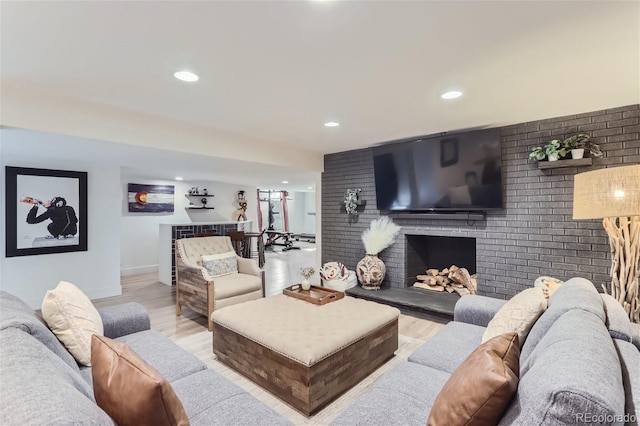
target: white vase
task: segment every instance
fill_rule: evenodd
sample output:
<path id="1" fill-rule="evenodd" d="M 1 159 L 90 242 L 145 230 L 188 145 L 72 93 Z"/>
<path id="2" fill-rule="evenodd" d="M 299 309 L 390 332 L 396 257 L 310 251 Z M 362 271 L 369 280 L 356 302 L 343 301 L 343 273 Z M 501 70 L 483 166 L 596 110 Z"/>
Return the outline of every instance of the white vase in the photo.
<path id="1" fill-rule="evenodd" d="M 386 267 L 382 260 L 378 258 L 377 254 L 367 254 L 364 258 L 359 261 L 356 268 L 357 277 L 360 282 L 363 289 L 370 290 L 379 290 L 386 273 Z"/>
<path id="2" fill-rule="evenodd" d="M 557 161 L 558 159 L 558 155 L 557 153 L 555 154 L 549 154 L 548 156 L 548 160 L 551 161 Z"/>
<path id="3" fill-rule="evenodd" d="M 309 280 L 305 278 L 302 282 L 301 284 L 302 290 L 308 291 L 309 289 L 310 291 L 311 284 Z"/>
<path id="4" fill-rule="evenodd" d="M 584 155 L 584 148 L 581 148 L 577 149 L 573 149 L 571 150 L 571 154 L 573 159 L 582 159 Z"/>

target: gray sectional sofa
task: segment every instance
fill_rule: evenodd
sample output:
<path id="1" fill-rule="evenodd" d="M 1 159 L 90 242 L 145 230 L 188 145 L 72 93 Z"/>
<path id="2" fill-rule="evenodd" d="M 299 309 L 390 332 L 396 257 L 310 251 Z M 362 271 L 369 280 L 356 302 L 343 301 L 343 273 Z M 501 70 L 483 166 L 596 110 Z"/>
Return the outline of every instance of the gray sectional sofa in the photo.
<path id="1" fill-rule="evenodd" d="M 501 420 L 500 425 L 623 424 L 637 425 L 640 412 L 640 329 L 629 322 L 620 305 L 608 296 L 598 294 L 592 283 L 582 279 L 572 279 L 559 288 L 550 299 L 548 308 L 532 328 L 522 348 L 520 360 L 521 377 L 517 393 Z M 113 424 L 110 418 L 97 406 L 93 397 L 90 368 L 80 368 L 33 310 L 12 295 L 0 291 L 0 425 L 51 424 Z M 333 425 L 424 425 L 436 396 L 454 370 L 480 344 L 486 325 L 505 302 L 480 296 L 465 296 L 456 304 L 454 321 L 444 327 L 405 361 L 381 378 L 334 421 Z M 130 303 L 101 310 L 105 335 L 126 343 L 169 380 L 193 425 L 277 425 L 290 423 L 256 399 L 218 374 L 210 370 L 198 359 L 150 328 L 148 315 L 139 304 Z"/>
<path id="2" fill-rule="evenodd" d="M 0 425 L 94 424 L 99 425 L 114 425 L 113 421 L 94 401 L 90 367 L 80 367 L 35 312 L 19 299 L 5 292 L 0 293 Z M 148 313 L 139 304 L 128 303 L 100 310 L 106 336 L 127 344 L 167 379 L 182 402 L 192 425 L 278 425 L 291 423 L 225 378 L 206 367 L 204 363 L 157 332 L 150 329 Z"/>
<path id="3" fill-rule="evenodd" d="M 575 277 L 562 285 L 550 298 L 547 309 L 534 325 L 522 347 L 520 359 L 520 381 L 516 395 L 500 421 L 499 425 L 638 424 L 640 413 L 640 338 L 637 325 L 631 324 L 621 306 L 611 297 L 599 294 L 591 282 Z M 384 376 L 334 421 L 333 425 L 424 425 L 437 395 L 451 374 L 481 342 L 486 325 L 505 302 L 480 296 L 465 296 L 456 304 L 453 322 L 449 323 L 401 364 Z M 464 395 L 460 396 L 460 404 L 464 403 Z"/>

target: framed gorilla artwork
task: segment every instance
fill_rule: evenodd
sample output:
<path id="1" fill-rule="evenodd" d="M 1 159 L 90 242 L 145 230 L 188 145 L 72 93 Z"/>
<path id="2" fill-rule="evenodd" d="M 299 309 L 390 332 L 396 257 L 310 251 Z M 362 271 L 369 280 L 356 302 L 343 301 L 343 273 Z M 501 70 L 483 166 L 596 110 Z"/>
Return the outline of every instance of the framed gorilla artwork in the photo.
<path id="1" fill-rule="evenodd" d="M 6 257 L 10 257 L 81 251 L 87 251 L 87 173 L 83 172 L 15 167 L 6 166 Z"/>

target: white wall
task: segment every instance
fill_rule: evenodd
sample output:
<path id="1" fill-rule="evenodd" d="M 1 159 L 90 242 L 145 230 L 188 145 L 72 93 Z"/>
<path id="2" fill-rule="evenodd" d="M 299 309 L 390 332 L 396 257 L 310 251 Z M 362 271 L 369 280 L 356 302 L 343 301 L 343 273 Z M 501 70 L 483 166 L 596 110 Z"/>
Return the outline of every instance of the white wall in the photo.
<path id="1" fill-rule="evenodd" d="M 310 192 L 305 194 L 304 216 L 304 220 L 303 233 L 312 234 L 316 235 L 316 196 L 315 192 Z"/>
<path id="2" fill-rule="evenodd" d="M 88 172 L 88 251 L 5 258 L 5 244 L 2 244 L 0 263 L 0 288 L 18 296 L 34 308 L 40 308 L 45 292 L 53 288 L 62 280 L 73 282 L 92 299 L 121 295 L 120 275 L 158 269 L 158 239 L 159 223 L 197 222 L 204 221 L 230 221 L 237 206 L 233 204 L 238 190 L 245 190 L 248 203 L 247 215 L 249 220 L 257 221 L 255 196 L 256 188 L 216 182 L 191 182 L 161 181 L 138 176 L 123 175 L 118 165 L 108 165 L 100 164 L 101 157 L 92 152 L 95 141 L 81 138 L 17 129 L 0 129 L 0 165 L 7 166 L 83 171 Z M 175 184 L 175 214 L 134 214 L 128 212 L 127 199 L 127 186 L 130 183 Z M 215 210 L 191 211 L 184 210 L 189 202 L 185 195 L 189 187 L 198 185 L 216 196 L 210 198 L 210 205 L 214 205 Z M 0 172 L 0 185 L 3 189 L 3 194 L 0 198 L 1 239 L 5 242 L 5 171 Z M 64 160 L 69 150 L 73 150 L 75 158 L 86 158 L 86 160 Z"/>
<path id="3" fill-rule="evenodd" d="M 233 211 L 239 207 L 234 203 L 238 190 L 244 190 L 248 202 L 247 219 L 253 221 L 254 231 L 257 226 L 257 210 L 255 198 L 256 188 L 217 182 L 209 182 L 199 181 L 195 182 L 159 180 L 123 173 L 121 177 L 121 191 L 126 195 L 128 183 L 174 185 L 175 189 L 175 207 L 173 213 L 129 213 L 126 196 L 122 198 L 120 223 L 121 229 L 121 275 L 129 275 L 139 273 L 157 271 L 158 264 L 159 224 L 164 223 L 185 223 L 196 222 L 229 221 L 233 219 Z M 190 200 L 185 196 L 189 188 L 197 185 L 201 192 L 205 187 L 215 197 L 208 197 L 208 206 L 213 206 L 214 210 L 186 210 Z M 199 205 L 198 198 L 192 198 L 194 204 Z"/>
<path id="4" fill-rule="evenodd" d="M 2 83 L 2 113 L 0 117 L 0 124 L 8 127 L 33 129 L 37 131 L 73 135 L 77 138 L 91 138 L 99 140 L 192 153 L 289 167 L 292 163 L 303 169 L 319 171 L 323 169 L 324 157 L 322 153 L 312 150 L 242 137 L 236 134 L 200 125 L 137 112 L 130 110 L 88 102 L 73 98 L 62 97 L 43 92 L 37 92 Z"/>
<path id="5" fill-rule="evenodd" d="M 117 295 L 121 294 L 119 273 L 120 253 L 120 211 L 121 199 L 119 167 L 100 165 L 96 160 L 83 162 L 72 162 L 49 158 L 47 153 L 35 148 L 45 142 L 52 152 L 58 152 L 65 149 L 67 137 L 15 129 L 0 129 L 0 165 L 5 166 L 28 167 L 80 171 L 86 171 L 88 175 L 88 251 L 5 258 L 5 244 L 2 244 L 2 257 L 0 261 L 0 289 L 7 291 L 19 297 L 34 308 L 39 308 L 47 290 L 54 288 L 62 280 L 69 281 L 77 285 L 92 299 Z M 0 198 L 1 231 L 2 241 L 5 241 L 5 206 L 4 187 L 5 171 L 1 170 L 3 194 Z"/>
<path id="6" fill-rule="evenodd" d="M 315 213 L 315 192 L 290 192 L 287 198 L 287 205 L 289 221 L 289 231 L 297 234 L 301 233 L 314 234 L 316 233 L 316 220 L 315 215 L 311 215 L 308 213 Z"/>

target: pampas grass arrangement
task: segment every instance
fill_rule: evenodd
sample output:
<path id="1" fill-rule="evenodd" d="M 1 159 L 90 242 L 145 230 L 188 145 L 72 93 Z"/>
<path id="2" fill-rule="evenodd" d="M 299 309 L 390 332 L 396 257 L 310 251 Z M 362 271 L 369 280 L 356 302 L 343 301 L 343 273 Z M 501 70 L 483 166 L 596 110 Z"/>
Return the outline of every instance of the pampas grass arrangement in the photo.
<path id="1" fill-rule="evenodd" d="M 398 233 L 400 229 L 389 217 L 384 216 L 372 221 L 369 229 L 365 230 L 362 235 L 362 239 L 367 254 L 377 254 L 391 245 L 394 241 L 395 237 Z"/>

